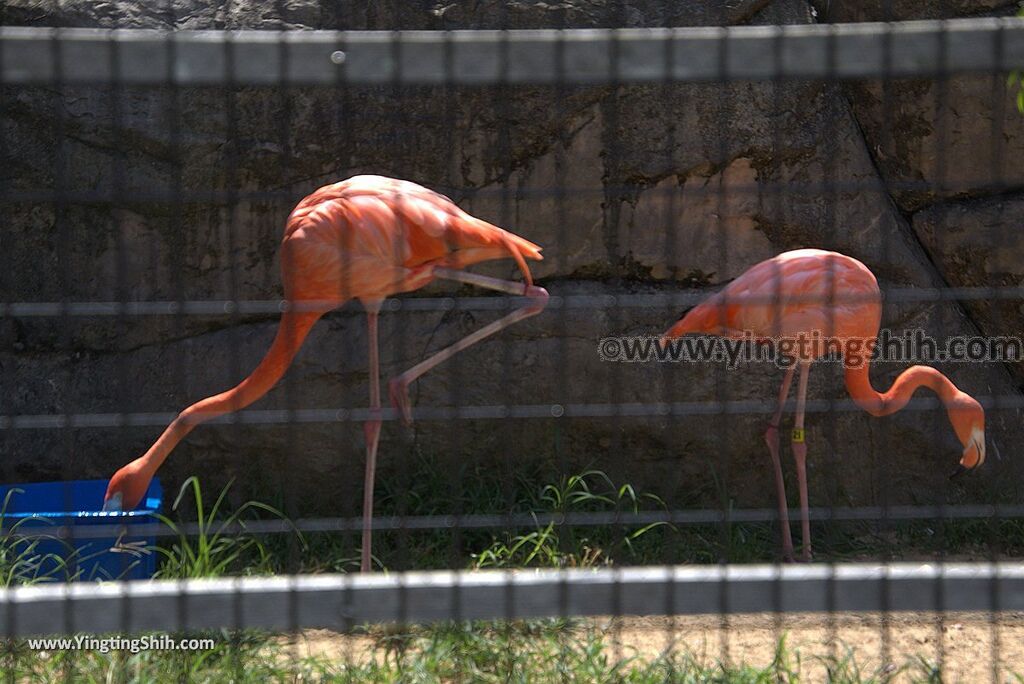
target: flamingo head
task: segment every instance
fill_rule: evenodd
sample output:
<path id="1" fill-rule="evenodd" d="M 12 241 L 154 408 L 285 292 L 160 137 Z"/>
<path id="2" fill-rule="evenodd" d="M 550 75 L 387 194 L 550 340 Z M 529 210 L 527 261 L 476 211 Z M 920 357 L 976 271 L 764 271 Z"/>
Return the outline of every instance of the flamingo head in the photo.
<path id="1" fill-rule="evenodd" d="M 948 405 L 949 417 L 957 436 L 964 448 L 963 453 L 956 471 L 952 474 L 951 478 L 982 465 L 986 456 L 986 446 L 984 420 L 984 410 L 978 402 L 968 395 L 962 393 Z"/>
<path id="2" fill-rule="evenodd" d="M 104 511 L 128 511 L 133 509 L 142 501 L 149 486 L 152 476 L 146 473 L 137 460 L 118 470 L 111 478 L 106 491 L 103 508 Z"/>

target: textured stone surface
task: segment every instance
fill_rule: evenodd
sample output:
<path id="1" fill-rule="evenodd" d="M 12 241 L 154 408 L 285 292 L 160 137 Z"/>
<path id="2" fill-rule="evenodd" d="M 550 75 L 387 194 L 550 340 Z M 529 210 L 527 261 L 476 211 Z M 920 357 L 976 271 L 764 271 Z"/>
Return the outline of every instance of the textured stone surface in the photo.
<path id="1" fill-rule="evenodd" d="M 1018 288 L 1024 285 L 1024 268 L 1018 255 L 1024 250 L 1024 237 L 1019 228 L 1024 222 L 1024 196 L 1017 195 L 935 205 L 914 215 L 913 225 L 923 244 L 949 281 L 966 288 L 994 288 L 993 295 L 999 294 L 999 288 Z M 1024 336 L 1024 306 L 1019 298 L 1006 298 L 994 296 L 980 296 L 966 301 L 963 305 L 981 329 L 1000 335 Z M 1018 384 L 1024 382 L 1024 364 L 1019 363 L 1010 365 Z"/>
<path id="2" fill-rule="evenodd" d="M 868 145 L 894 198 L 902 210 L 912 212 L 938 201 L 982 196 L 1010 188 L 1020 193 L 1024 189 L 1024 117 L 1018 112 L 1012 99 L 1016 94 L 1005 88 L 1003 76 L 953 76 L 943 84 L 929 80 L 894 80 L 888 86 L 875 82 L 850 85 L 849 95 L 857 118 L 863 128 Z"/>
<path id="3" fill-rule="evenodd" d="M 858 2 L 835 2 L 831 0 L 812 0 L 820 21 L 837 23 L 875 21 L 894 21 L 928 19 L 943 19 L 995 14 L 1008 14 L 1016 11 L 1019 3 L 1015 0 L 951 0 L 924 3 L 913 0 L 862 0 Z"/>
<path id="4" fill-rule="evenodd" d="M 1022 218 L 1013 180 L 1024 132 L 1008 108 L 1001 120 L 1007 187 L 996 197 L 981 177 L 994 116 L 973 82 L 950 81 L 948 181 L 943 192 L 905 193 L 897 181 L 934 182 L 933 86 L 895 91 L 898 141 L 886 142 L 874 84 L 847 86 L 806 82 L 597 87 L 265 89 L 72 89 L 10 89 L 1 106 L 0 180 L 10 195 L 0 242 L 0 300 L 15 301 L 277 298 L 280 291 L 276 253 L 283 221 L 296 201 L 318 185 L 357 173 L 376 172 L 407 178 L 444 191 L 469 210 L 544 244 L 546 258 L 534 271 L 553 294 L 611 295 L 713 290 L 754 263 L 785 249 L 815 246 L 842 250 L 867 262 L 887 289 L 1018 283 L 1013 231 Z M 7 413 L 168 412 L 234 384 L 258 362 L 274 333 L 274 315 L 0 318 L 0 374 Z M 381 452 L 384 480 L 408 458 L 551 462 L 560 470 L 594 466 L 686 505 L 719 504 L 724 493 L 742 507 L 772 504 L 763 413 L 650 418 L 630 416 L 521 420 L 422 421 L 410 433 L 388 423 Z M 659 333 L 679 315 L 677 309 L 609 306 L 551 310 L 467 352 L 413 386 L 416 405 L 599 404 L 771 399 L 782 373 L 766 363 L 729 371 L 713 364 L 611 364 L 598 361 L 596 343 L 603 335 Z M 712 24 L 725 21 L 807 23 L 813 7 L 800 0 L 744 2 L 379 3 L 232 3 L 230 12 L 201 3 L 175 4 L 173 12 L 125 3 L 53 8 L 15 2 L 6 5 L 7 24 L 202 28 L 455 28 Z M 933 408 L 876 420 L 860 412 L 814 413 L 808 417 L 813 501 L 824 504 L 921 503 L 1015 496 L 1016 463 L 992 462 L 973 479 L 952 485 L 944 479 L 959 450 L 943 414 Z M 353 422 L 329 422 L 291 426 L 203 426 L 188 437 L 165 467 L 172 484 L 195 472 L 217 484 L 237 475 L 240 494 L 286 491 L 294 513 L 356 514 L 361 495 L 362 429 Z M 253 408 L 359 408 L 367 399 L 365 319 L 353 305 L 319 323 L 283 384 Z M 12 481 L 66 476 L 102 477 L 146 448 L 160 427 L 22 431 L 3 432 L 1 474 Z M 389 375 L 498 316 L 496 311 L 414 312 L 404 309 L 382 318 L 382 362 Z M 919 327 L 938 337 L 961 334 L 1020 334 L 1019 302 L 954 304 L 887 302 L 883 322 L 897 331 Z M 942 368 L 967 392 L 1017 397 L 1019 380 L 1001 365 L 949 364 Z M 811 374 L 812 399 L 845 398 L 839 368 L 822 363 Z M 1004 445 L 1021 439 L 1017 410 L 990 411 L 988 428 Z M 887 387 L 904 365 L 879 364 L 875 386 Z M 59 189 L 72 193 L 66 205 L 38 200 Z M 511 263 L 495 263 L 480 271 L 513 276 Z"/>

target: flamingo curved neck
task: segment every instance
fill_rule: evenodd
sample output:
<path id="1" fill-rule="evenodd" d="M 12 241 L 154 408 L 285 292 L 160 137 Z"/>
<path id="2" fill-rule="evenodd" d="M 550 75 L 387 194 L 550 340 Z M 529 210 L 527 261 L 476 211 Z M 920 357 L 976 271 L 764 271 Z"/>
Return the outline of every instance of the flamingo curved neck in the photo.
<path id="1" fill-rule="evenodd" d="M 184 409 L 168 426 L 157 440 L 136 462 L 140 474 L 149 479 L 153 476 L 176 446 L 198 425 L 222 415 L 241 410 L 265 395 L 283 376 L 312 327 L 322 314 L 318 312 L 307 312 L 297 313 L 287 312 L 283 315 L 273 343 L 263 359 L 253 372 L 234 388 L 201 400 Z"/>
<path id="2" fill-rule="evenodd" d="M 846 367 L 845 382 L 852 399 L 862 409 L 875 416 L 887 416 L 904 408 L 918 388 L 924 387 L 935 392 L 947 408 L 959 392 L 955 385 L 938 370 L 927 366 L 912 366 L 899 375 L 887 391 L 881 392 L 875 390 L 871 384 L 869 372 L 870 364 L 866 360 L 856 368 Z"/>

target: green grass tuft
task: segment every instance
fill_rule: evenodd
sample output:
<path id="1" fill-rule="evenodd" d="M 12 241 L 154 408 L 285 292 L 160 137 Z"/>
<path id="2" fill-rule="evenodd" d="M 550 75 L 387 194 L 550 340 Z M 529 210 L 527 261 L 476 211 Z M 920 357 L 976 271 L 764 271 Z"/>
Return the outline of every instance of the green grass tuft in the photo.
<path id="1" fill-rule="evenodd" d="M 184 481 L 171 508 L 177 512 L 187 492 L 191 492 L 198 533 L 191 535 L 185 533 L 180 525 L 166 516 L 157 514 L 158 519 L 176 533 L 178 538 L 170 546 L 162 545 L 156 548 L 163 558 L 156 575 L 160 579 L 174 579 L 218 577 L 230 574 L 271 574 L 276 569 L 263 538 L 245 531 L 246 515 L 260 512 L 284 520 L 284 515 L 275 508 L 257 501 L 248 501 L 231 513 L 224 511 L 223 507 L 230 483 L 222 489 L 209 510 L 205 508 L 199 480 L 193 476 Z M 295 529 L 297 536 L 302 543 L 302 534 Z"/>

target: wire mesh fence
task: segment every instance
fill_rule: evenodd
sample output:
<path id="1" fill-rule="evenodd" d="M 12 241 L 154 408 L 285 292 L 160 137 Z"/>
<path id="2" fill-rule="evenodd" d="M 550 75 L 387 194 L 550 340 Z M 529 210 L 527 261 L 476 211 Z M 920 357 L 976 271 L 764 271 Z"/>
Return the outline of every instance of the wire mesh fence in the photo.
<path id="1" fill-rule="evenodd" d="M 0 434 L 4 482 L 64 481 L 63 498 L 43 534 L 68 548 L 116 537 L 117 568 L 97 584 L 83 571 L 93 556 L 45 552 L 5 505 L 0 610 L 8 677 L 84 677 L 109 666 L 118 678 L 258 677 L 476 681 L 487 673 L 543 681 L 636 677 L 683 681 L 713 670 L 738 679 L 760 657 L 775 677 L 860 681 L 855 660 L 880 679 L 946 677 L 971 681 L 1021 676 L 1020 521 L 1021 289 L 1014 229 L 1024 214 L 1024 114 L 1015 108 L 1024 51 L 1024 18 L 818 24 L 803 3 L 775 2 L 738 18 L 709 11 L 693 23 L 760 25 L 636 28 L 626 8 L 605 7 L 594 29 L 570 13 L 542 16 L 543 29 L 517 23 L 514 7 L 497 10 L 499 30 L 418 30 L 397 20 L 385 30 L 179 30 L 0 27 L 0 202 L 5 209 L 0 276 Z M 215 630 L 225 661 L 92 661 L 67 644 L 33 645 L 14 636 L 201 632 Z M 161 518 L 135 509 L 157 469 L 168 493 Z M 74 481 L 111 480 L 105 496 L 79 500 Z M 157 580 L 122 580 L 154 555 Z M 560 675 L 537 664 L 549 644 Z M 290 635 L 246 642 L 247 629 Z M 614 672 L 586 670 L 607 654 Z M 56 652 L 51 671 L 34 656 Z M 419 624 L 402 632 L 375 623 Z M 311 638 L 327 656 L 310 659 Z"/>

